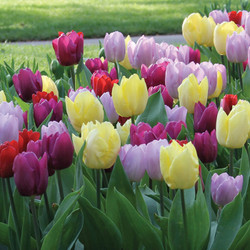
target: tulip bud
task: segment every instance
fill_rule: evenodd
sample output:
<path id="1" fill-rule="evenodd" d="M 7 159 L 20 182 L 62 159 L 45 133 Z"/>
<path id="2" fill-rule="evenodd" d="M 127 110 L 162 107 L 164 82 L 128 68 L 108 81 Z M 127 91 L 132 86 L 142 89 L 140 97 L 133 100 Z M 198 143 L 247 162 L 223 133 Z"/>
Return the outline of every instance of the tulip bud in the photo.
<path id="1" fill-rule="evenodd" d="M 128 35 L 125 39 L 125 55 L 124 59 L 120 62 L 120 66 L 121 65 L 127 69 L 129 70 L 133 68 L 132 67 L 129 61 L 127 49 L 129 41 L 131 40 L 131 37 Z"/>
<path id="2" fill-rule="evenodd" d="M 38 132 L 34 132 L 31 130 L 24 129 L 23 131 L 19 131 L 19 152 L 21 152 L 26 151 L 27 147 L 27 144 L 31 141 L 35 141 L 39 140 L 40 136 L 40 133 Z"/>
<path id="3" fill-rule="evenodd" d="M 173 99 L 169 94 L 166 87 L 163 85 L 158 85 L 154 87 L 150 87 L 148 90 L 148 92 L 149 96 L 150 96 L 155 93 L 157 93 L 160 89 L 162 97 L 165 105 L 169 106 L 171 109 L 173 105 Z"/>
<path id="4" fill-rule="evenodd" d="M 240 25 L 241 25 L 242 11 L 236 12 L 237 11 L 232 11 L 228 13 L 229 21 L 233 21 L 235 24 Z"/>
<path id="5" fill-rule="evenodd" d="M 212 17 L 216 24 L 224 22 L 229 22 L 229 18 L 227 13 L 226 10 L 223 12 L 220 10 L 214 10 L 210 12 L 209 15 L 211 17 Z"/>
<path id="6" fill-rule="evenodd" d="M 101 70 L 108 71 L 108 62 L 106 58 L 103 62 L 100 58 L 93 58 L 95 59 L 89 58 L 91 59 L 87 59 L 85 63 L 86 66 L 92 74 L 97 70 Z"/>
<path id="7" fill-rule="evenodd" d="M 193 50 L 190 46 L 189 48 L 189 63 L 191 62 L 198 63 L 199 65 L 200 61 L 200 53 L 199 49 Z"/>
<path id="8" fill-rule="evenodd" d="M 225 95 L 221 101 L 220 105 L 226 113 L 228 116 L 233 107 L 234 106 L 237 104 L 238 100 L 237 95 L 230 94 L 226 94 L 228 95 Z"/>
<path id="9" fill-rule="evenodd" d="M 55 93 L 53 94 L 58 97 L 59 96 L 57 87 L 53 80 L 47 76 L 42 76 L 42 82 L 43 86 L 42 91 L 45 92 L 49 93 L 51 92 Z"/>
<path id="10" fill-rule="evenodd" d="M 182 129 L 182 126 L 187 127 L 185 122 L 181 121 L 171 121 L 173 122 L 168 122 L 166 126 L 166 131 L 169 136 L 173 139 L 177 139 L 177 138 L 180 133 Z"/>
<path id="11" fill-rule="evenodd" d="M 184 106 L 178 107 L 178 105 L 174 106 L 174 108 L 170 109 L 166 104 L 165 107 L 167 115 L 169 121 L 181 121 L 186 122 L 187 109 Z"/>
<path id="12" fill-rule="evenodd" d="M 11 141 L 13 140 L 18 141 L 18 133 L 19 129 L 18 124 L 18 119 L 16 116 L 8 114 L 1 114 L 0 112 L 0 144 L 1 144 L 7 141 Z"/>
<path id="13" fill-rule="evenodd" d="M 116 128 L 118 133 L 120 137 L 121 143 L 122 146 L 126 144 L 128 137 L 130 133 L 131 121 L 131 119 L 127 120 L 122 126 L 119 122 L 116 124 Z"/>
<path id="14" fill-rule="evenodd" d="M 222 206 L 223 206 L 229 203 L 234 200 L 234 199 L 242 189 L 243 181 L 243 176 L 241 175 L 235 177 L 230 176 L 226 173 L 223 173 L 219 175 L 216 173 L 214 173 L 211 179 L 211 193 L 213 200 L 217 205 Z"/>

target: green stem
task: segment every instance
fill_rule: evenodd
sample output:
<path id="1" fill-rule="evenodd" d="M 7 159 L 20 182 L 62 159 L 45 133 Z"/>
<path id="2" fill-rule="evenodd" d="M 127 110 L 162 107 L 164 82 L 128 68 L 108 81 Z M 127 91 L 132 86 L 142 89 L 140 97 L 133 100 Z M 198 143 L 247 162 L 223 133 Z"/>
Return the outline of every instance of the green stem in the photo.
<path id="1" fill-rule="evenodd" d="M 34 197 L 30 197 L 30 206 L 32 214 L 33 221 L 34 227 L 35 236 L 36 240 L 37 249 L 40 250 L 41 248 L 41 242 L 40 231 L 38 223 L 36 210 L 34 201 Z"/>
<path id="2" fill-rule="evenodd" d="M 45 190 L 44 197 L 45 205 L 48 218 L 49 221 L 53 220 L 52 219 L 52 217 L 49 207 L 48 197 L 46 192 Z"/>
<path id="3" fill-rule="evenodd" d="M 119 82 L 120 82 L 120 67 L 119 67 L 119 63 L 117 61 L 115 62 L 115 67 L 117 72 L 117 77 L 119 79 Z M 119 84 L 120 84 L 120 83 Z"/>
<path id="4" fill-rule="evenodd" d="M 98 168 L 96 171 L 96 187 L 97 201 L 97 208 L 99 209 L 101 208 L 100 197 L 100 171 Z"/>
<path id="5" fill-rule="evenodd" d="M 249 155 L 248 148 L 248 140 L 247 140 L 244 146 L 245 146 L 245 147 L 247 154 L 248 155 Z"/>
<path id="6" fill-rule="evenodd" d="M 233 168 L 234 154 L 234 149 L 230 149 L 230 159 L 228 172 L 230 176 L 233 176 Z"/>
<path id="7" fill-rule="evenodd" d="M 60 170 L 57 170 L 56 173 L 58 186 L 60 197 L 60 203 L 63 201 L 64 197 L 63 188 L 62 181 L 61 177 Z"/>
<path id="8" fill-rule="evenodd" d="M 216 105 L 218 109 L 220 106 L 220 104 L 219 97 L 216 97 Z"/>
<path id="9" fill-rule="evenodd" d="M 224 57 L 225 56 L 221 55 L 221 61 L 224 66 L 225 64 L 225 62 Z"/>
<path id="10" fill-rule="evenodd" d="M 160 193 L 160 206 L 161 216 L 164 217 L 164 203 L 163 188 L 163 181 L 160 181 L 160 191 L 159 189 Z M 162 237 L 163 249 L 165 249 L 165 241 L 164 232 L 162 229 Z"/>
<path id="11" fill-rule="evenodd" d="M 152 185 L 153 183 L 151 178 L 149 176 L 149 187 L 152 191 Z"/>
<path id="12" fill-rule="evenodd" d="M 231 84 L 231 74 L 230 63 L 228 59 L 228 74 L 229 84 Z"/>
<path id="13" fill-rule="evenodd" d="M 73 88 L 75 91 L 75 78 L 74 65 L 70 66 L 70 72 L 73 84 Z"/>
<path id="14" fill-rule="evenodd" d="M 186 249 L 189 249 L 188 242 L 188 237 L 187 222 L 186 210 L 185 205 L 184 190 L 182 189 L 180 190 L 181 194 L 181 203 L 182 207 L 183 221 L 184 227 L 185 237 L 184 239 L 186 243 Z"/>
<path id="15" fill-rule="evenodd" d="M 4 201 L 4 205 L 3 207 L 4 211 L 3 209 L 4 215 L 4 219 L 5 221 L 3 222 L 7 222 L 8 213 L 7 215 L 8 207 L 8 201 L 6 193 L 7 194 L 6 188 L 6 184 L 4 178 L 1 178 L 3 193 Z"/>
<path id="16" fill-rule="evenodd" d="M 131 116 L 131 120 L 132 124 L 135 124 L 135 117 L 134 116 L 135 115 Z"/>
<path id="17" fill-rule="evenodd" d="M 241 70 L 241 64 L 239 63 L 237 64 L 238 70 L 238 71 L 240 82 L 241 89 L 243 92 L 243 84 Z"/>
<path id="18" fill-rule="evenodd" d="M 102 169 L 102 174 L 105 188 L 106 187 L 108 187 L 108 179 L 106 173 L 104 169 Z"/>

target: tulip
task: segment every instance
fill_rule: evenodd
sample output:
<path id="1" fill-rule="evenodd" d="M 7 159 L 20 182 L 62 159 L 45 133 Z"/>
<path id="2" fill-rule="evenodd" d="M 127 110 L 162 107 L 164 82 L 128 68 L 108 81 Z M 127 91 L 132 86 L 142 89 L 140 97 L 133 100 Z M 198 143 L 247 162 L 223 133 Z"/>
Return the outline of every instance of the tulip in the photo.
<path id="1" fill-rule="evenodd" d="M 42 91 L 42 81 L 41 74 L 38 70 L 34 75 L 33 72 L 28 68 L 24 69 L 20 69 L 19 73 L 13 75 L 12 79 L 17 93 L 22 100 L 26 102 L 30 101 L 32 99 L 32 95 L 36 93 L 38 91 Z"/>
<path id="2" fill-rule="evenodd" d="M 0 93 L 0 105 L 2 102 L 6 102 L 6 98 L 5 94 L 3 90 L 1 90 Z"/>
<path id="3" fill-rule="evenodd" d="M 155 43 L 156 47 L 155 53 L 154 57 L 156 62 L 161 61 L 162 58 L 164 58 L 164 62 L 166 60 L 165 55 L 165 53 L 169 45 L 167 43 L 163 42 L 161 44 Z"/>
<path id="4" fill-rule="evenodd" d="M 249 46 L 248 53 L 248 58 L 250 58 L 250 47 Z M 248 66 L 250 70 L 250 59 L 248 61 Z"/>
<path id="5" fill-rule="evenodd" d="M 104 38 L 104 47 L 105 55 L 108 61 L 113 62 L 119 62 L 123 60 L 125 56 L 125 41 L 124 37 L 122 33 L 118 31 L 116 31 L 109 34 L 107 32 Z"/>
<path id="6" fill-rule="evenodd" d="M 62 121 L 56 122 L 58 121 L 50 121 L 47 126 L 43 125 L 41 129 L 41 137 L 45 136 L 46 135 L 48 137 L 53 134 L 54 134 L 58 132 L 60 134 L 66 132 L 68 132 L 67 128 L 63 122 Z"/>
<path id="7" fill-rule="evenodd" d="M 216 49 L 217 52 L 221 55 L 226 55 L 226 40 L 228 35 L 232 35 L 235 30 L 238 34 L 239 33 L 244 30 L 243 29 L 242 27 L 238 27 L 235 23 L 231 21 L 232 22 L 224 22 L 220 24 L 217 24 L 214 30 L 214 45 Z"/>
<path id="8" fill-rule="evenodd" d="M 216 24 L 224 22 L 229 22 L 228 12 L 227 14 L 226 9 L 223 13 L 221 10 L 214 10 L 210 12 L 209 15 L 211 17 L 212 17 Z"/>
<path id="9" fill-rule="evenodd" d="M 249 129 L 248 116 L 248 112 L 245 106 L 240 104 L 236 104 L 236 105 L 232 107 L 232 109 L 228 115 L 221 107 L 218 113 L 216 124 L 216 136 L 219 143 L 221 145 L 228 148 L 239 148 L 243 147 L 248 137 Z"/>
<path id="10" fill-rule="evenodd" d="M 10 102 L 5 102 L 5 101 L 0 104 L 0 113 L 3 114 L 7 114 L 12 115 L 16 117 L 17 117 L 18 121 L 18 129 L 21 130 L 22 130 L 24 121 L 23 116 L 23 112 L 20 106 L 18 104 L 15 108 L 12 101 Z"/>
<path id="11" fill-rule="evenodd" d="M 91 59 L 87 59 L 85 63 L 86 66 L 92 74 L 97 70 L 101 70 L 108 71 L 108 62 L 106 58 L 103 62 L 100 58 L 93 58 L 95 59 L 89 58 Z"/>
<path id="12" fill-rule="evenodd" d="M 76 33 L 76 32 L 72 30 L 72 31 L 65 34 L 63 32 L 59 32 L 59 36 L 58 38 L 53 40 L 52 43 L 57 59 L 61 65 L 66 66 L 71 66 L 75 64 L 78 64 L 83 54 L 83 43 L 84 45 L 83 33 L 81 32 Z"/>
<path id="13" fill-rule="evenodd" d="M 25 128 L 28 128 L 28 121 L 27 114 L 28 116 L 28 112 L 27 109 L 24 113 L 23 111 L 23 119 L 25 126 Z"/>
<path id="14" fill-rule="evenodd" d="M 244 31 L 240 33 L 234 32 L 233 33 L 231 36 L 227 36 L 226 45 L 226 54 L 227 58 L 230 62 L 237 63 L 241 63 L 247 60 L 248 58 L 248 52 L 249 44 L 249 39 L 245 31 Z"/>
<path id="15" fill-rule="evenodd" d="M 145 153 L 146 145 L 144 144 L 139 145 L 141 146 L 134 145 L 136 146 L 132 146 L 131 144 L 127 144 L 120 148 L 119 156 L 125 172 L 127 174 L 128 178 L 130 181 L 139 182 L 143 177 L 145 173 Z"/>
<path id="16" fill-rule="evenodd" d="M 19 131 L 19 152 L 21 152 L 26 151 L 27 147 L 27 144 L 31 141 L 35 141 L 39 140 L 40 136 L 40 133 L 38 132 L 34 132 L 31 130 L 24 129 L 23 131 Z"/>
<path id="17" fill-rule="evenodd" d="M 250 14 L 247 14 L 245 18 L 245 31 L 249 37 L 250 35 Z"/>
<path id="18" fill-rule="evenodd" d="M 238 101 L 238 99 L 237 95 L 230 94 L 226 94 L 228 95 L 225 95 L 221 101 L 220 105 L 226 113 L 228 116 L 229 114 L 232 109 L 232 107 L 236 105 Z"/>
<path id="19" fill-rule="evenodd" d="M 206 130 L 210 133 L 214 130 L 216 126 L 216 122 L 218 111 L 216 104 L 213 102 L 212 102 L 206 107 L 202 104 L 199 102 L 195 104 L 194 113 L 194 130 L 201 133 L 206 131 Z"/>
<path id="20" fill-rule="evenodd" d="M 87 91 L 91 93 L 95 98 L 96 96 L 96 95 L 93 89 L 91 90 L 88 86 L 84 88 L 81 85 L 75 92 L 73 89 L 69 89 L 68 94 L 68 96 L 71 100 L 72 101 L 74 102 L 77 95 L 80 93 Z"/>
<path id="21" fill-rule="evenodd" d="M 149 68 L 145 65 L 143 64 L 141 67 L 141 74 L 142 78 L 144 78 L 148 88 L 152 86 L 156 86 L 161 84 L 164 85 L 165 85 L 165 74 L 167 66 L 170 63 L 166 61 L 163 62 L 158 64 L 152 64 Z"/>
<path id="22" fill-rule="evenodd" d="M 178 48 L 173 45 L 169 45 L 166 50 L 165 53 L 165 58 L 167 58 L 169 60 L 182 62 L 186 64 L 190 63 L 189 62 L 189 47 L 185 45 L 186 46 L 182 46 L 182 45 Z"/>
<path id="23" fill-rule="evenodd" d="M 14 178 L 19 193 L 23 196 L 42 195 L 46 190 L 48 182 L 47 156 L 46 152 L 40 160 L 39 160 L 33 152 L 24 152 L 17 155 L 15 159 L 13 164 Z"/>
<path id="24" fill-rule="evenodd" d="M 42 142 L 42 140 L 38 140 L 36 141 L 30 140 L 27 145 L 27 152 L 32 152 L 36 154 L 34 155 L 36 155 L 38 159 L 43 156 L 44 151 L 43 153 Z M 49 173 L 50 176 L 50 169 L 48 169 Z"/>
<path id="25" fill-rule="evenodd" d="M 101 95 L 100 99 L 102 103 L 107 116 L 110 122 L 114 124 L 118 119 L 119 117 L 120 116 L 116 113 L 112 97 L 109 92 L 106 92 Z"/>
<path id="26" fill-rule="evenodd" d="M 157 180 L 162 181 L 163 178 L 161 173 L 160 166 L 160 150 L 162 146 L 165 147 L 166 147 L 169 145 L 167 140 L 165 139 L 161 140 L 156 140 L 149 142 L 146 146 L 145 153 L 145 157 L 144 155 L 145 160 L 146 170 L 149 176 L 152 180 Z"/>
<path id="27" fill-rule="evenodd" d="M 114 104 L 116 111 L 120 116 L 127 117 L 135 116 L 141 114 L 145 110 L 148 98 L 148 94 L 146 84 L 144 80 L 145 79 L 139 79 L 139 77 L 136 73 L 129 77 L 128 79 L 124 76 L 123 75 L 120 85 L 115 84 L 113 87 L 112 94 Z"/>
<path id="28" fill-rule="evenodd" d="M 177 138 L 180 133 L 182 129 L 182 126 L 187 127 L 185 122 L 181 121 L 171 121 L 173 122 L 168 122 L 166 126 L 166 131 L 169 136 L 173 139 L 177 139 Z"/>
<path id="29" fill-rule="evenodd" d="M 116 125 L 116 127 L 117 131 L 120 137 L 121 143 L 122 146 L 126 144 L 128 137 L 130 133 L 131 121 L 131 119 L 127 120 L 122 126 L 119 121 Z"/>
<path id="30" fill-rule="evenodd" d="M 42 91 L 45 92 L 50 93 L 51 91 L 55 94 L 54 95 L 58 97 L 59 96 L 57 87 L 53 80 L 47 76 L 42 76 L 42 85 L 43 83 Z"/>
<path id="31" fill-rule="evenodd" d="M 110 71 L 109 75 L 110 75 L 111 80 L 117 80 L 118 78 L 117 71 L 115 67 L 113 67 Z M 118 81 L 117 82 L 118 84 Z"/>
<path id="32" fill-rule="evenodd" d="M 3 178 L 8 178 L 13 176 L 13 174 L 14 174 L 12 169 L 14 160 L 17 155 L 18 155 L 19 151 L 19 146 L 17 141 L 14 140 L 10 142 L 4 142 L 4 143 L 0 145 L 0 177 Z"/>
<path id="33" fill-rule="evenodd" d="M 206 105 L 208 92 L 208 81 L 206 76 L 198 85 L 198 83 L 197 79 L 194 74 L 192 74 L 185 79 L 184 79 L 182 83 L 178 88 L 178 92 L 180 103 L 181 106 L 185 106 L 187 109 L 189 113 L 194 113 L 194 109 L 195 103 L 199 102 L 199 101 L 204 105 Z"/>
<path id="34" fill-rule="evenodd" d="M 241 25 L 242 12 L 240 11 L 237 13 L 236 11 L 232 11 L 228 13 L 229 21 L 233 21 L 235 24 L 240 25 Z"/>
<path id="35" fill-rule="evenodd" d="M 8 114 L 1 114 L 0 112 L 0 144 L 5 143 L 3 142 L 15 140 L 18 141 L 18 133 L 19 129 L 18 124 L 18 119 L 16 116 Z"/>
<path id="36" fill-rule="evenodd" d="M 199 177 L 199 163 L 197 154 L 195 148 L 191 142 L 188 143 L 182 146 L 180 145 L 174 140 L 169 146 L 165 147 L 161 147 L 160 152 L 160 167 L 162 175 L 164 180 L 171 189 L 188 189 L 194 186 L 197 181 Z"/>
<path id="37" fill-rule="evenodd" d="M 83 123 L 87 123 L 90 121 L 103 121 L 104 115 L 103 107 L 102 106 L 98 99 L 93 96 L 89 91 L 85 91 L 80 93 L 76 96 L 74 101 L 71 100 L 71 99 L 66 96 L 65 100 L 66 106 L 66 110 L 72 125 L 76 130 L 76 131 L 80 132 L 81 127 Z"/>
<path id="38" fill-rule="evenodd" d="M 127 49 L 129 41 L 131 40 L 131 37 L 128 35 L 125 39 L 125 55 L 124 59 L 120 62 L 120 66 L 121 65 L 127 69 L 129 70 L 133 68 L 132 67 L 129 61 Z"/>
<path id="39" fill-rule="evenodd" d="M 196 63 L 200 63 L 200 53 L 199 49 L 193 50 L 190 46 L 189 49 L 189 63 L 192 62 Z"/>
<path id="40" fill-rule="evenodd" d="M 143 64 L 147 66 L 148 67 L 157 60 L 155 60 L 156 50 L 156 45 L 155 41 L 153 37 L 149 38 L 144 37 L 146 36 L 141 36 L 137 42 L 136 45 L 133 41 L 129 41 L 127 48 L 128 57 L 131 65 L 132 65 L 132 67 L 136 69 L 140 69 L 142 65 Z"/>
<path id="41" fill-rule="evenodd" d="M 210 135 L 208 131 L 206 131 L 203 133 L 195 133 L 193 144 L 195 147 L 199 158 L 203 163 L 207 163 L 212 162 L 216 159 L 217 155 L 217 144 L 216 133 L 214 129 L 211 133 Z"/>
<path id="42" fill-rule="evenodd" d="M 245 110 L 247 111 L 248 117 L 247 115 L 248 119 L 248 126 L 249 130 L 248 135 L 248 139 L 250 139 L 250 103 L 248 101 L 244 100 L 239 100 L 238 105 L 242 105 Z"/>
<path id="43" fill-rule="evenodd" d="M 245 27 L 246 30 L 247 20 L 249 13 L 247 10 L 242 10 L 241 13 L 242 11 L 241 24 L 240 25 L 244 27 Z"/>
<path id="44" fill-rule="evenodd" d="M 239 175 L 234 178 L 235 177 L 230 176 L 226 173 L 223 173 L 219 175 L 216 173 L 214 173 L 211 179 L 211 194 L 214 202 L 219 206 L 223 206 L 229 203 L 234 200 L 234 199 L 242 189 L 243 181 L 243 176 Z"/>
<path id="45" fill-rule="evenodd" d="M 170 108 L 166 105 L 165 104 L 166 114 L 167 112 L 168 121 L 181 121 L 186 122 L 187 109 L 184 106 L 178 107 L 178 105 L 174 106 L 174 108 Z"/>

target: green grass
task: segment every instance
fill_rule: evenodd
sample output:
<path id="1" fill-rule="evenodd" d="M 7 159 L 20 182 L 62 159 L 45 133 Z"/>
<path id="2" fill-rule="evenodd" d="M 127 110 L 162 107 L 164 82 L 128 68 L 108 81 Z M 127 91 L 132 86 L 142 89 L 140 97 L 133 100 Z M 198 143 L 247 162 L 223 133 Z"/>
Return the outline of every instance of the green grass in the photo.
<path id="1" fill-rule="evenodd" d="M 67 32 L 73 29 L 77 31 L 82 31 L 86 37 L 103 37 L 107 33 L 117 30 L 121 31 L 124 35 L 159 34 L 166 34 L 181 33 L 181 25 L 184 18 L 192 12 L 203 11 L 205 4 L 208 6 L 210 2 L 199 0 L 138 0 L 98 0 L 94 1 L 90 0 L 21 0 L 0 0 L 0 41 L 43 40 L 57 38 L 57 31 Z M 240 3 L 240 0 L 236 0 L 232 4 Z"/>

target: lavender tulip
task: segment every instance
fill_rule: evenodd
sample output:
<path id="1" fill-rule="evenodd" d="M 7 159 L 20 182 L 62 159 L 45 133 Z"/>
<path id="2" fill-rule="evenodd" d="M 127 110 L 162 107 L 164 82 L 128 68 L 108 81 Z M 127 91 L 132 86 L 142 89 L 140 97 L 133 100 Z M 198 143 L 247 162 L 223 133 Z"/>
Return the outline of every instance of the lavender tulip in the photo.
<path id="1" fill-rule="evenodd" d="M 229 22 L 229 20 L 228 13 L 226 11 L 222 12 L 221 10 L 214 10 L 210 12 L 209 15 L 210 16 L 213 18 L 215 23 L 218 24 L 222 23 L 223 22 Z"/>
<path id="2" fill-rule="evenodd" d="M 38 71 L 37 70 L 35 74 L 28 68 L 24 69 L 20 69 L 19 73 L 13 75 L 12 79 L 17 93 L 22 100 L 26 102 L 30 101 L 32 98 L 32 94 L 34 94 L 38 91 L 42 91 L 42 82 L 41 73 Z"/>
<path id="3" fill-rule="evenodd" d="M 56 122 L 58 121 L 50 121 L 48 124 L 48 126 L 43 125 L 41 129 L 41 137 L 45 136 L 46 135 L 48 137 L 53 134 L 56 134 L 58 132 L 60 134 L 64 132 L 67 132 L 68 133 L 67 127 L 65 125 L 62 121 Z"/>
<path id="4" fill-rule="evenodd" d="M 178 107 L 178 105 L 174 106 L 175 107 L 171 109 L 171 108 L 166 105 L 165 106 L 165 107 L 167 115 L 169 121 L 181 121 L 186 122 L 187 109 L 184 106 Z"/>
<path id="5" fill-rule="evenodd" d="M 140 181 L 143 177 L 145 173 L 145 153 L 146 145 L 144 144 L 132 146 L 131 144 L 126 144 L 120 149 L 119 156 L 121 161 L 124 168 L 124 170 L 128 177 L 130 181 L 134 181 L 136 182 Z"/>
<path id="6" fill-rule="evenodd" d="M 214 201 L 217 205 L 222 206 L 223 206 L 229 203 L 234 200 L 234 199 L 242 189 L 243 181 L 243 176 L 241 175 L 234 177 L 228 175 L 227 173 L 223 173 L 219 175 L 216 173 L 212 176 L 211 183 L 211 194 Z"/>
<path id="7" fill-rule="evenodd" d="M 103 62 L 100 58 L 89 58 L 91 59 L 87 59 L 85 63 L 86 67 L 87 67 L 93 75 L 94 71 L 99 70 L 103 70 L 108 71 L 108 62 L 106 58 Z"/>
<path id="8" fill-rule="evenodd" d="M 13 164 L 14 178 L 17 188 L 19 192 L 22 196 L 26 196 L 39 195 L 43 194 L 46 190 L 48 182 L 47 156 L 46 152 L 40 160 L 37 157 L 33 152 L 24 152 L 16 156 Z"/>
<path id="9" fill-rule="evenodd" d="M 248 13 L 245 17 L 245 31 L 249 37 L 250 35 L 250 13 Z"/>
<path id="10" fill-rule="evenodd" d="M 188 64 L 189 62 L 189 47 L 185 45 L 186 46 L 182 46 L 181 44 L 180 48 L 178 48 L 173 45 L 169 45 L 165 52 L 165 56 L 167 59 L 171 59 L 173 61 L 184 62 L 182 63 Z"/>
<path id="11" fill-rule="evenodd" d="M 109 34 L 107 32 L 104 39 L 104 47 L 105 55 L 108 61 L 113 62 L 119 62 L 123 60 L 125 56 L 125 39 L 122 33 L 118 31 L 116 31 Z"/>
<path id="12" fill-rule="evenodd" d="M 91 90 L 88 86 L 86 88 L 80 87 L 75 91 L 72 89 L 70 89 L 68 93 L 68 97 L 74 102 L 75 99 L 78 94 L 82 92 L 89 91 L 95 98 L 96 96 L 96 95 L 94 91 L 95 90 Z"/>

